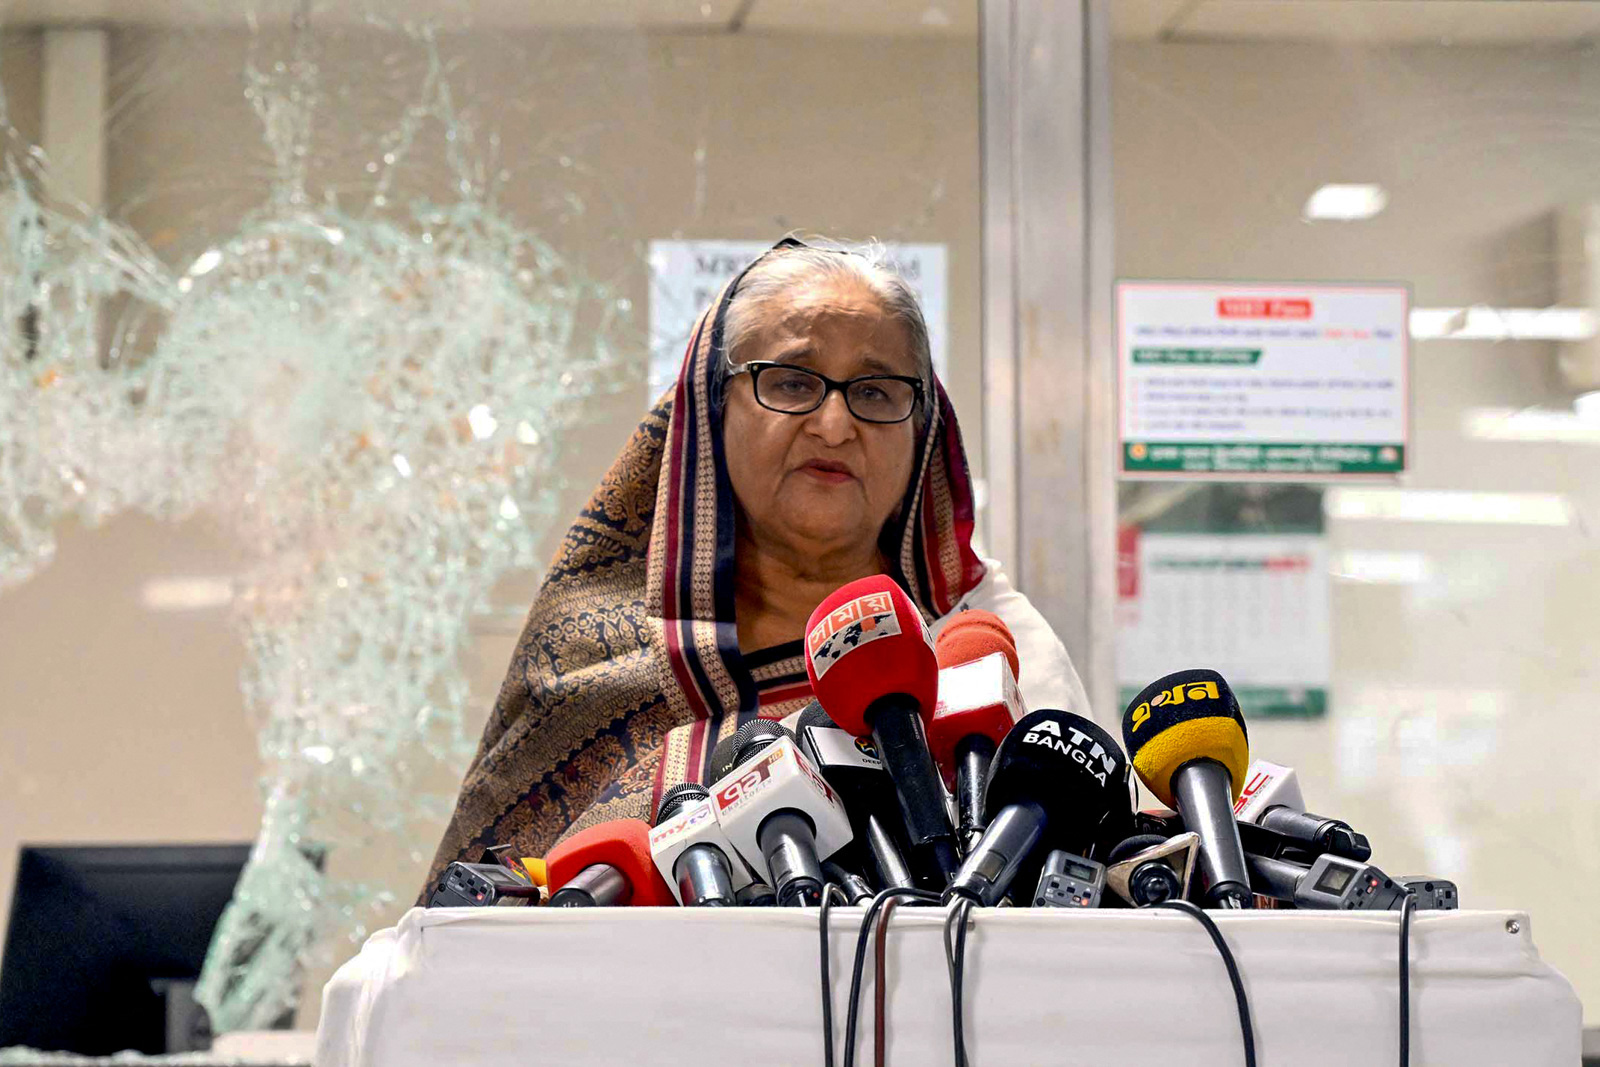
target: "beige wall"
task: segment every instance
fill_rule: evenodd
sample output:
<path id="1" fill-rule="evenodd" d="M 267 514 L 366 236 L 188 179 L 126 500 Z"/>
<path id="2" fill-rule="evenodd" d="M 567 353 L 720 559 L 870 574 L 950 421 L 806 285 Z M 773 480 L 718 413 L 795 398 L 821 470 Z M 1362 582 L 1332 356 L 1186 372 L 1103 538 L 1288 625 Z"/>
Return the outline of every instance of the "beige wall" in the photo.
<path id="1" fill-rule="evenodd" d="M 5 156 L 11 156 L 20 145 L 38 144 L 41 116 L 40 107 L 42 36 L 38 31 L 14 30 L 0 33 L 0 91 L 4 92 L 10 125 L 16 132 L 17 138 L 6 137 Z"/>
<path id="2" fill-rule="evenodd" d="M 499 131 L 498 163 L 513 174 L 501 197 L 502 210 L 548 237 L 596 276 L 616 280 L 637 311 L 622 343 L 629 367 L 622 392 L 590 402 L 564 462 L 564 513 L 575 513 L 646 407 L 647 241 L 671 237 L 775 240 L 793 228 L 851 238 L 939 242 L 949 245 L 951 388 L 979 474 L 977 44 L 964 40 L 532 33 L 446 37 L 440 47 L 456 102 L 478 135 L 470 150 L 488 155 L 487 131 Z M 249 840 L 260 813 L 255 742 L 245 723 L 237 683 L 241 652 L 221 610 L 157 615 L 139 610 L 137 589 L 149 577 L 228 573 L 230 546 L 199 531 L 126 516 L 94 531 L 65 529 L 57 562 L 29 585 L 0 596 L 0 755 L 13 767 L 0 769 L 0 910 L 9 898 L 16 845 L 24 841 Z M 287 52 L 282 36 L 142 30 L 112 35 L 108 213 L 130 224 L 171 264 L 185 265 L 265 201 L 271 158 L 243 90 L 247 60 L 266 70 Z M 310 187 L 335 189 L 345 210 L 359 211 L 373 190 L 365 165 L 382 154 L 377 138 L 418 94 L 425 71 L 421 48 L 396 36 L 349 31 L 319 38 L 322 93 Z M 474 687 L 468 729 L 475 736 L 497 691 L 538 574 L 508 575 L 495 599 L 506 610 L 481 624 L 463 662 Z M 395 196 L 451 196 L 440 126 L 424 126 L 395 186 Z M 404 907 L 424 873 L 405 845 L 430 858 L 438 838 L 412 843 L 381 843 L 364 856 L 335 857 L 334 869 L 389 870 Z M 300 1022 L 314 1026 L 322 975 L 312 975 Z M 581 215 L 562 198 L 569 191 L 582 198 Z"/>
<path id="3" fill-rule="evenodd" d="M 1308 803 L 1371 834 L 1377 863 L 1392 874 L 1426 871 L 1459 880 L 1466 906 L 1530 909 L 1541 952 L 1576 983 L 1592 1024 L 1600 1014 L 1600 924 L 1592 905 L 1600 874 L 1600 794 L 1590 765 L 1600 743 L 1592 696 L 1600 638 L 1600 449 L 1590 446 L 1484 442 L 1462 436 L 1461 417 L 1469 407 L 1566 406 L 1549 342 L 1483 343 L 1433 341 L 1413 348 L 1414 488 L 1564 493 L 1580 512 L 1570 528 L 1333 522 L 1331 547 L 1424 554 L 1435 572 L 1430 583 L 1410 587 L 1335 581 L 1333 710 L 1325 722 L 1253 722 L 1254 751 L 1301 769 Z M 1113 54 L 1118 275 L 1125 277 L 1252 279 L 1400 280 L 1412 284 L 1417 305 L 1545 306 L 1556 298 L 1553 210 L 1575 201 L 1600 199 L 1600 140 L 1595 123 L 1600 57 L 1574 49 L 1358 49 L 1266 43 L 1122 45 Z M 1309 193 L 1329 181 L 1373 181 L 1388 188 L 1389 206 L 1370 222 L 1308 224 L 1299 217 Z"/>

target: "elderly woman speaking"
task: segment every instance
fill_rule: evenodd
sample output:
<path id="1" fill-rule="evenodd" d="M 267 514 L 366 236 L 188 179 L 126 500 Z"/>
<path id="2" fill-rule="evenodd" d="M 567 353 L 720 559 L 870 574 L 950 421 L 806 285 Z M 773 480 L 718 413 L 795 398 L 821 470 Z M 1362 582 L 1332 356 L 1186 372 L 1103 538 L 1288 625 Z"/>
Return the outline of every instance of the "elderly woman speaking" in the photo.
<path id="1" fill-rule="evenodd" d="M 566 832 L 619 816 L 650 817 L 664 788 L 701 779 L 715 744 L 755 717 L 782 718 L 810 699 L 801 638 L 812 610 L 840 585 L 867 575 L 888 574 L 907 590 L 935 633 L 955 613 L 973 606 L 996 612 L 1015 633 L 1025 702 L 1089 713 L 1083 688 L 1060 641 L 996 565 L 974 554 L 972 489 L 955 414 L 932 370 L 927 328 L 915 298 L 902 280 L 867 257 L 784 240 L 728 284 L 694 329 L 677 383 L 649 413 L 568 532 L 535 602 L 433 865 L 429 885 L 453 859 L 476 859 L 487 845 L 513 844 L 517 855 L 540 855 Z"/>

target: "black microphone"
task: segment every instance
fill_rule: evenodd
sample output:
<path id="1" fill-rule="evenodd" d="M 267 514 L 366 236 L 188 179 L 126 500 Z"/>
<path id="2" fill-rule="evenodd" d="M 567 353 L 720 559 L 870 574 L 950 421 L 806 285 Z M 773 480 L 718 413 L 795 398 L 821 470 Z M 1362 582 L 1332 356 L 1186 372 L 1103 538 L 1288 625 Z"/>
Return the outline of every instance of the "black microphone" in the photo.
<path id="1" fill-rule="evenodd" d="M 726 776 L 737 763 L 742 741 L 737 731 L 718 743 L 712 750 L 708 759 L 704 777 L 707 784 L 717 781 Z"/>
<path id="2" fill-rule="evenodd" d="M 1293 809 L 1281 805 L 1269 808 L 1260 815 L 1256 825 L 1301 843 L 1305 851 L 1313 855 L 1328 853 L 1344 858 L 1359 861 L 1369 860 L 1373 851 L 1366 836 L 1357 832 L 1346 822 Z"/>
<path id="3" fill-rule="evenodd" d="M 795 728 L 802 750 L 843 800 L 857 842 L 845 848 L 844 865 L 864 874 L 872 874 L 878 888 L 911 888 L 915 883 L 904 856 L 904 831 L 894 784 L 869 738 L 857 738 L 836 726 L 818 701 L 812 700 L 801 712 Z M 853 854 L 863 842 L 873 868 L 868 872 Z"/>
<path id="4" fill-rule="evenodd" d="M 1209 669 L 1178 671 L 1149 684 L 1126 708 L 1122 730 L 1133 764 L 1141 780 L 1161 802 L 1178 811 L 1186 827 L 1200 836 L 1199 866 L 1207 906 L 1249 909 L 1253 898 L 1233 806 L 1241 791 L 1249 760 L 1247 735 L 1237 699 L 1221 675 Z"/>
<path id="5" fill-rule="evenodd" d="M 770 886 L 758 881 L 751 884 L 736 892 L 736 905 L 742 907 L 772 907 L 777 906 L 776 896 Z"/>
<path id="6" fill-rule="evenodd" d="M 1406 888 L 1370 864 L 1325 853 L 1306 866 L 1284 860 L 1247 855 L 1249 875 L 1255 892 L 1274 899 L 1292 902 L 1297 908 L 1332 910 L 1397 910 L 1406 895 Z"/>
<path id="7" fill-rule="evenodd" d="M 1124 836 L 1132 817 L 1128 786 L 1129 763 L 1114 738 L 1091 720 L 1069 712 L 1042 708 L 1023 717 L 1002 740 L 992 760 L 984 796 L 985 832 L 961 866 L 946 892 L 992 906 L 1003 897 L 1031 855 L 1056 850 L 1091 859 L 1100 848 Z"/>
<path id="8" fill-rule="evenodd" d="M 823 863 L 823 869 L 829 883 L 838 887 L 845 893 L 848 903 L 853 906 L 871 898 L 874 894 L 871 887 L 862 876 L 830 860 Z"/>

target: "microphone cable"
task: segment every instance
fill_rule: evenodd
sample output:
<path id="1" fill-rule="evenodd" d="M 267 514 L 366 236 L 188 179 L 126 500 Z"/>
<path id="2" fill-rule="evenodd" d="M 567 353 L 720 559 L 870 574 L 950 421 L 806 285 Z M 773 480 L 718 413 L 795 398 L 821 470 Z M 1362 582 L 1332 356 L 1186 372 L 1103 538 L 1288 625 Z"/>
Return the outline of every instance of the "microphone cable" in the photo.
<path id="1" fill-rule="evenodd" d="M 890 887 L 879 892 L 868 907 L 858 935 L 850 988 L 844 1051 L 844 1067 L 855 1067 L 855 1039 L 859 1010 L 860 990 L 864 978 L 865 960 L 874 924 L 885 903 L 894 898 L 937 904 L 941 901 L 940 895 L 930 891 L 906 887 Z"/>
<path id="2" fill-rule="evenodd" d="M 876 930 L 874 964 L 874 1067 L 885 1067 L 887 965 L 886 960 L 887 940 L 892 914 L 899 905 L 899 901 L 892 897 L 886 903 Z"/>
<path id="3" fill-rule="evenodd" d="M 1180 911 L 1190 915 L 1200 922 L 1210 936 L 1223 960 L 1235 995 L 1244 1047 L 1245 1067 L 1255 1067 L 1256 1059 L 1250 1008 L 1237 964 L 1218 927 L 1212 918 L 1191 902 L 1180 898 L 1146 905 L 1146 907 Z"/>
<path id="4" fill-rule="evenodd" d="M 819 911 L 819 950 L 822 1016 L 824 1044 L 824 1067 L 833 1067 L 833 1025 L 832 1018 L 829 938 L 830 928 L 830 905 L 835 898 L 848 906 L 848 900 L 840 887 L 830 882 L 825 885 Z"/>
<path id="5" fill-rule="evenodd" d="M 969 916 L 976 904 L 971 900 L 963 897 L 954 902 L 944 924 L 944 941 L 950 981 L 952 1012 L 952 1029 L 955 1067 L 967 1067 L 968 1063 L 964 1045 L 963 1000 L 965 945 Z"/>
<path id="6" fill-rule="evenodd" d="M 1409 889 L 1402 899 L 1399 929 L 1399 1059 L 1400 1067 L 1409 1067 L 1410 1042 L 1409 965 L 1409 944 L 1411 923 L 1416 901 L 1415 892 Z"/>

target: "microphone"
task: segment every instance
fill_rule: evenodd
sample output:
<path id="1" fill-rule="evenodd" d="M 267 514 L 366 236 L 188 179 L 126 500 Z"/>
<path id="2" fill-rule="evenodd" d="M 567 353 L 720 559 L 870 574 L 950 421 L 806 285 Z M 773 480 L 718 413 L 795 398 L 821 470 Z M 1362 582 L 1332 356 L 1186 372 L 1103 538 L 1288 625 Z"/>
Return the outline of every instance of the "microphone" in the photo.
<path id="1" fill-rule="evenodd" d="M 1306 812 L 1294 769 L 1261 760 L 1253 760 L 1248 769 L 1244 788 L 1235 805 L 1234 813 L 1240 824 L 1253 824 L 1275 832 L 1299 844 L 1304 852 L 1312 856 L 1328 853 L 1363 862 L 1371 858 L 1370 841 L 1344 821 Z"/>
<path id="2" fill-rule="evenodd" d="M 1408 891 L 1373 865 L 1325 853 L 1307 867 L 1284 860 L 1248 855 L 1247 860 L 1252 885 L 1257 893 L 1273 899 L 1291 901 L 1297 908 L 1331 910 L 1396 910 Z"/>
<path id="3" fill-rule="evenodd" d="M 921 615 L 906 593 L 890 577 L 878 575 L 851 582 L 824 599 L 807 621 L 807 671 L 814 693 L 835 723 L 856 737 L 871 733 L 877 753 L 892 777 L 914 853 L 947 882 L 957 869 L 957 847 L 940 777 L 929 752 L 925 728 L 935 709 L 938 684 L 938 664 Z"/>
<path id="4" fill-rule="evenodd" d="M 705 771 L 705 779 L 710 782 L 714 782 L 726 776 L 739 761 L 738 756 L 741 740 L 736 731 L 718 743 L 711 751 Z"/>
<path id="5" fill-rule="evenodd" d="M 1295 810 L 1305 810 L 1305 805 L 1296 773 L 1293 768 L 1256 758 L 1249 763 L 1239 797 L 1234 805 L 1234 814 L 1239 821 L 1255 823 L 1261 812 L 1272 806 L 1285 805 Z"/>
<path id="6" fill-rule="evenodd" d="M 651 860 L 650 825 L 639 819 L 616 819 L 590 827 L 559 843 L 546 857 L 548 884 L 552 891 L 549 907 L 629 906 L 674 906 L 677 900 Z"/>
<path id="7" fill-rule="evenodd" d="M 984 784 L 996 745 L 1026 712 L 1016 681 L 1018 661 L 1013 638 L 1003 621 L 989 612 L 969 609 L 950 621 L 934 643 L 940 669 L 937 707 L 927 729 L 930 753 L 955 796 L 960 840 L 968 851 L 985 827 L 982 817 Z"/>
<path id="8" fill-rule="evenodd" d="M 935 641 L 935 653 L 941 668 L 967 663 L 994 652 L 1003 652 L 1014 677 L 1021 672 L 1014 636 L 1005 622 L 992 612 L 979 609 L 969 609 L 960 612 L 946 624 Z"/>
<path id="9" fill-rule="evenodd" d="M 709 787 L 719 823 L 732 845 L 774 889 L 780 906 L 820 905 L 825 877 L 819 860 L 830 857 L 853 839 L 849 819 L 836 793 L 801 753 L 793 733 L 774 721 L 757 719 L 744 724 L 734 736 L 734 767 Z"/>
<path id="10" fill-rule="evenodd" d="M 843 800 L 857 844 L 864 841 L 880 887 L 912 888 L 914 884 L 912 874 L 904 859 L 898 826 L 900 817 L 893 783 L 869 740 L 855 737 L 835 726 L 818 701 L 812 700 L 802 711 L 795 727 L 802 751 Z"/>
<path id="11" fill-rule="evenodd" d="M 771 888 L 764 883 L 758 881 L 752 883 L 736 893 L 736 905 L 743 907 L 771 907 L 776 906 L 776 899 Z"/>
<path id="12" fill-rule="evenodd" d="M 964 862 L 946 891 L 992 907 L 1003 897 L 1029 856 L 1042 848 L 1088 857 L 1110 834 L 1124 831 L 1132 818 L 1128 794 L 1128 762 L 1114 738 L 1089 719 L 1065 711 L 1042 709 L 1023 717 L 1001 741 L 992 762 L 985 791 L 986 830 Z"/>
<path id="13" fill-rule="evenodd" d="M 1186 897 L 1192 877 L 1199 840 L 1197 833 L 1185 832 L 1169 838 L 1153 835 L 1137 835 L 1126 839 L 1113 849 L 1107 859 L 1106 885 L 1115 895 L 1136 908 Z"/>
<path id="14" fill-rule="evenodd" d="M 1232 809 L 1248 763 L 1248 740 L 1237 700 L 1221 674 L 1207 669 L 1192 669 L 1168 675 L 1147 686 L 1126 708 L 1122 730 L 1136 773 L 1155 796 L 1182 816 L 1185 827 L 1200 836 L 1199 869 L 1207 907 L 1247 908 L 1252 904 L 1249 877 Z"/>
<path id="15" fill-rule="evenodd" d="M 754 880 L 719 825 L 708 789 L 693 782 L 673 787 L 663 795 L 658 807 L 656 825 L 650 832 L 649 843 L 654 864 L 680 903 L 689 906 L 734 906 L 737 892 Z"/>
<path id="16" fill-rule="evenodd" d="M 864 900 L 869 900 L 874 895 L 871 887 L 862 876 L 840 866 L 832 861 L 826 861 L 823 866 L 828 882 L 837 886 L 845 893 L 848 903 L 852 906 L 858 905 Z"/>
<path id="17" fill-rule="evenodd" d="M 1270 808 L 1262 813 L 1258 825 L 1299 843 L 1312 854 L 1328 853 L 1352 860 L 1363 861 L 1371 857 L 1372 851 L 1368 837 L 1353 830 L 1349 824 L 1339 820 L 1279 806 Z"/>

